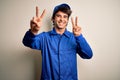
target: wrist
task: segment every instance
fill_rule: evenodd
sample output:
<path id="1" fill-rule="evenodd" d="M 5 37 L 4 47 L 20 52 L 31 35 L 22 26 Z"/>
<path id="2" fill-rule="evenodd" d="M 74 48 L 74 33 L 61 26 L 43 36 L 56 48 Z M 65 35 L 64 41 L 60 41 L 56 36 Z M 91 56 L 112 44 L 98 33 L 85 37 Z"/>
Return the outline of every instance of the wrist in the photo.
<path id="1" fill-rule="evenodd" d="M 77 37 L 83 34 L 80 34 L 82 33 L 78 34 L 74 34 L 75 37 Z"/>
<path id="2" fill-rule="evenodd" d="M 75 36 L 76 39 L 78 40 L 84 37 L 83 36 L 81 33 L 79 36 Z"/>
<path id="3" fill-rule="evenodd" d="M 30 29 L 31 33 L 35 35 L 39 34 L 38 33 L 38 31 L 33 29 Z"/>

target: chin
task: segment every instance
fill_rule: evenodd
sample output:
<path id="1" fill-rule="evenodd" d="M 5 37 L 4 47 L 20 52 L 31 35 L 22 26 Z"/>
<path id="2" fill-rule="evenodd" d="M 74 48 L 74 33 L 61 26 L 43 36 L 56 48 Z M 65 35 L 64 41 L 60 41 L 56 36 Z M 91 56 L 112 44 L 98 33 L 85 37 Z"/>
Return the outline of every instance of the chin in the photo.
<path id="1" fill-rule="evenodd" d="M 58 25 L 59 28 L 66 28 L 67 25 Z"/>
<path id="2" fill-rule="evenodd" d="M 63 29 L 67 27 L 65 26 L 58 26 L 59 29 Z"/>

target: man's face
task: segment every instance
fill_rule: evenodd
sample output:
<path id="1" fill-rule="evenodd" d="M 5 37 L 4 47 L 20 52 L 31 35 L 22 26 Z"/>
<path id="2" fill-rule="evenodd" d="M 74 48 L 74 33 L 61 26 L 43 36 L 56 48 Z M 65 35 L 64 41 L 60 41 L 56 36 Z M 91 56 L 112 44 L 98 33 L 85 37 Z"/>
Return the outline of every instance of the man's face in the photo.
<path id="1" fill-rule="evenodd" d="M 67 14 L 60 11 L 58 11 L 55 15 L 55 17 L 53 21 L 54 21 L 54 26 L 59 29 L 63 29 L 66 28 L 66 27 L 68 23 L 68 15 Z"/>

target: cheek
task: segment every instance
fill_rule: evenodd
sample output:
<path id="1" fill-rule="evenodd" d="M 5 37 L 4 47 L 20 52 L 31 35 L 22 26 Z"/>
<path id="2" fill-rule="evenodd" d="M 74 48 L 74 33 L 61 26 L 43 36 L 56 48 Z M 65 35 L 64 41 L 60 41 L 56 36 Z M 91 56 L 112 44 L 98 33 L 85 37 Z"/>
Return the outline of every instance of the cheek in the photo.
<path id="1" fill-rule="evenodd" d="M 53 20 L 55 21 L 53 22 L 57 22 L 61 19 L 57 18 Z"/>
<path id="2" fill-rule="evenodd" d="M 70 20 L 68 18 L 64 20 L 67 22 Z"/>
<path id="3" fill-rule="evenodd" d="M 68 23 L 68 20 L 65 20 L 66 23 Z"/>

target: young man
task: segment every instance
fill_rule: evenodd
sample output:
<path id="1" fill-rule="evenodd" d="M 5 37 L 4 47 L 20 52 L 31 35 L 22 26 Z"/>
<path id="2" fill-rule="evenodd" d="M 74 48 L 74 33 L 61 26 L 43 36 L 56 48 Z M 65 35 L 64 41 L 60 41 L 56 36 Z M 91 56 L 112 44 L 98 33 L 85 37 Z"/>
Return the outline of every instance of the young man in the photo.
<path id="1" fill-rule="evenodd" d="M 89 59 L 93 56 L 92 51 L 89 45 L 83 36 L 81 32 L 81 27 L 77 24 L 78 22 L 78 18 L 76 16 L 75 23 L 72 17 L 71 20 L 73 29 L 73 33 L 67 31 L 66 27 L 68 23 L 69 19 L 70 16 L 72 12 L 70 6 L 67 4 L 60 4 L 54 8 L 52 19 L 53 23 L 53 28 L 51 31 L 47 32 L 43 32 L 39 34 L 38 33 L 39 29 L 40 30 L 42 24 L 42 20 L 44 16 L 45 12 L 45 9 L 40 17 L 38 14 L 39 10 L 38 11 L 38 7 L 36 7 L 36 16 L 34 17 L 33 18 L 30 23 L 31 25 L 31 27 L 29 31 L 27 31 L 23 39 L 23 43 L 24 45 L 33 49 L 41 50 L 42 60 L 42 69 L 41 80 L 78 80 L 77 75 L 77 53 L 84 59 Z"/>

